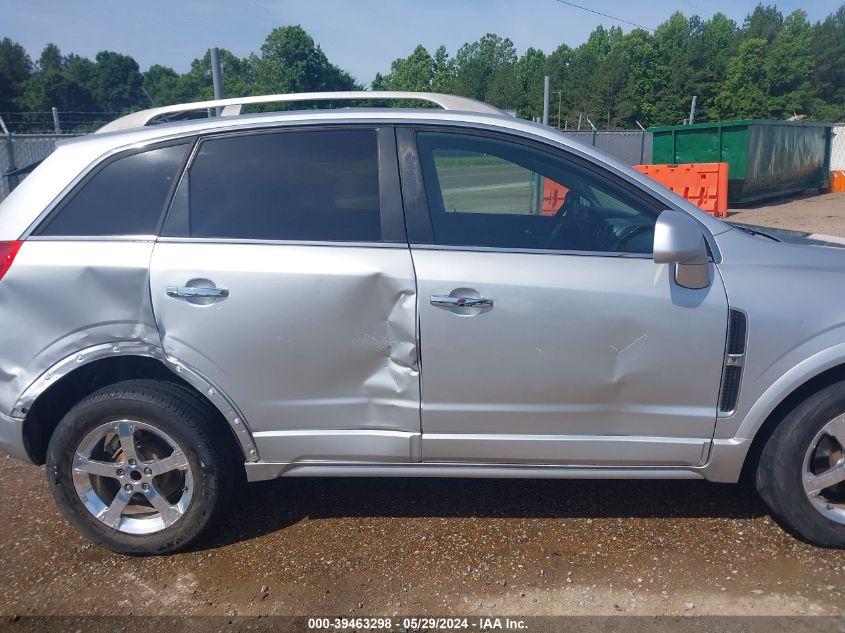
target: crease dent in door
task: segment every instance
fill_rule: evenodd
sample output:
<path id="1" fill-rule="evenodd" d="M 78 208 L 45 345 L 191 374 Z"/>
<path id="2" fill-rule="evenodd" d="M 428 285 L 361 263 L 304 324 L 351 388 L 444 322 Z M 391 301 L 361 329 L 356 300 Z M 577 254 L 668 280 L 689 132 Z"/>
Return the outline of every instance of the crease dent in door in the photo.
<path id="1" fill-rule="evenodd" d="M 378 296 L 383 302 L 383 309 L 377 311 L 384 314 L 384 320 L 371 332 L 362 332 L 354 334 L 353 341 L 356 346 L 362 344 L 374 352 L 369 373 L 363 374 L 362 392 L 374 408 L 385 403 L 391 406 L 406 406 L 408 390 L 418 391 L 418 357 L 416 341 L 416 289 L 406 287 L 402 279 L 388 277 L 380 273 L 362 278 L 364 296 Z M 373 411 L 374 417 L 378 418 L 377 412 Z"/>
<path id="2" fill-rule="evenodd" d="M 612 372 L 609 385 L 620 386 L 626 383 L 630 377 L 637 375 L 639 368 L 644 356 L 643 350 L 648 340 L 648 334 L 645 333 L 633 339 L 630 343 L 625 344 L 621 342 L 617 344 L 610 343 L 608 347 L 613 359 Z M 629 336 L 621 340 L 630 340 Z"/>

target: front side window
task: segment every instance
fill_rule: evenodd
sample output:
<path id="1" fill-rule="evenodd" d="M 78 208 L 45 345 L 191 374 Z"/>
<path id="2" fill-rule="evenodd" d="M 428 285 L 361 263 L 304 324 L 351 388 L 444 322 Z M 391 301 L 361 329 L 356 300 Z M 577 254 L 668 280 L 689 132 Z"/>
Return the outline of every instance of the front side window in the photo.
<path id="1" fill-rule="evenodd" d="M 174 181 L 177 177 L 189 145 L 181 144 L 135 153 L 109 162 L 78 188 L 64 204 L 36 231 L 35 235 L 54 236 L 118 236 L 151 235 L 156 233 L 164 205 Z"/>
<path id="2" fill-rule="evenodd" d="M 375 130 L 290 131 L 242 135 L 210 139 L 202 142 L 177 194 L 164 233 L 169 236 L 233 239 L 324 241 L 379 241 L 381 237 L 377 134 Z"/>
<path id="3" fill-rule="evenodd" d="M 566 158 L 525 145 L 499 138 L 457 133 L 417 132 L 417 143 L 430 211 L 435 243 L 443 245 L 629 253 L 651 253 L 654 229 L 659 209 L 607 177 Z"/>

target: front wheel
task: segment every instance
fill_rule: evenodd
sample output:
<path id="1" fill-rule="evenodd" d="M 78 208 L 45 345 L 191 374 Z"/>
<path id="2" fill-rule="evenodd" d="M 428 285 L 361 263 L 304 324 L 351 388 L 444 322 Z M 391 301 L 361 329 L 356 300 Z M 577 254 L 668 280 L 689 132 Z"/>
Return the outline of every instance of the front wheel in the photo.
<path id="1" fill-rule="evenodd" d="M 58 506 L 73 526 L 94 543 L 120 553 L 138 555 L 167 553 L 185 547 L 206 528 L 221 503 L 231 477 L 227 453 L 220 440 L 213 436 L 214 421 L 204 403 L 180 385 L 153 380 L 131 380 L 108 386 L 79 402 L 60 422 L 48 446 L 47 471 L 52 491 Z"/>
<path id="2" fill-rule="evenodd" d="M 784 418 L 767 441 L 761 454 L 756 476 L 756 485 L 761 496 L 778 519 L 804 539 L 816 545 L 845 548 L 845 382 L 840 382 L 819 390 L 792 409 Z"/>

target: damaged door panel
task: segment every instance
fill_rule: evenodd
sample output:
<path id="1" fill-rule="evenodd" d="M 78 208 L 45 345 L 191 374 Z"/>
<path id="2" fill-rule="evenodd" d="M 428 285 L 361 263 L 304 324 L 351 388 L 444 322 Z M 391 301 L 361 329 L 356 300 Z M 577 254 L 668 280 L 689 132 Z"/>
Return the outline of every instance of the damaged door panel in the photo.
<path id="1" fill-rule="evenodd" d="M 656 265 L 649 259 L 513 253 L 462 252 L 417 248 L 413 250 L 421 298 L 447 294 L 456 286 L 469 287 L 494 301 L 492 309 L 458 315 L 420 300 L 424 379 L 423 402 L 423 461 L 524 462 L 551 464 L 687 465 L 700 463 L 714 430 L 725 336 L 727 301 L 718 274 L 707 290 L 688 290 L 673 284 L 668 265 Z"/>
<path id="2" fill-rule="evenodd" d="M 165 351 L 200 372 L 216 384 L 223 385 L 249 421 L 262 461 L 286 463 L 307 460 L 410 461 L 420 432 L 418 364 L 415 319 L 415 282 L 408 247 L 363 247 L 180 242 L 175 240 L 156 243 L 150 269 L 153 304 Z M 188 298 L 168 296 L 169 286 L 226 289 L 227 296 Z"/>

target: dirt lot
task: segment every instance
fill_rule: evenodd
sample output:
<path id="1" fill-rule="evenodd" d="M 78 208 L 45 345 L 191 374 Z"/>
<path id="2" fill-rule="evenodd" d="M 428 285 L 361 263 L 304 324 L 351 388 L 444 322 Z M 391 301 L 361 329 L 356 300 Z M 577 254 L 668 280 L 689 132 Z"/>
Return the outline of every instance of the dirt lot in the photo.
<path id="1" fill-rule="evenodd" d="M 728 220 L 763 226 L 801 231 L 813 234 L 832 235 L 845 238 L 845 192 L 820 195 L 810 195 L 767 203 L 734 210 L 729 215 Z"/>
<path id="2" fill-rule="evenodd" d="M 229 510 L 229 518 L 201 540 L 193 551 L 168 557 L 129 559 L 90 546 L 63 521 L 50 499 L 43 470 L 0 456 L 0 614 L 228 615 L 315 614 L 359 615 L 616 614 L 845 614 L 845 552 L 818 549 L 792 538 L 770 520 L 754 494 L 742 487 L 693 482 L 424 480 L 405 479 L 281 480 L 248 486 Z M 731 219 L 845 237 L 845 194 L 834 194 L 745 210 Z"/>

